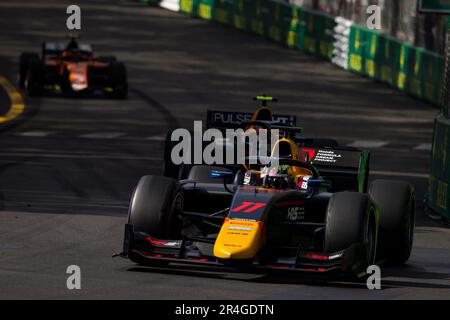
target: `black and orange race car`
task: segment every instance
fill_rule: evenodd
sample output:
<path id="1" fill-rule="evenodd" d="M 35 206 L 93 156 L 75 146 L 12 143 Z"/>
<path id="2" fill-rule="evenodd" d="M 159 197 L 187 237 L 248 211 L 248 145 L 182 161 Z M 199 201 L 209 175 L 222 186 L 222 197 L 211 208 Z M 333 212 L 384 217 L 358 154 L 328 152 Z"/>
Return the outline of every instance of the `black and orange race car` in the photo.
<path id="1" fill-rule="evenodd" d="M 124 246 L 121 255 L 139 264 L 153 266 L 164 266 L 170 263 L 204 264 L 212 266 L 229 266 L 325 273 L 336 271 L 340 274 L 364 276 L 368 266 L 386 261 L 402 264 L 409 259 L 413 243 L 415 212 L 415 200 L 414 189 L 408 182 L 389 180 L 376 180 L 369 184 L 369 153 L 355 148 L 320 145 L 298 136 L 302 129 L 268 120 L 251 120 L 240 123 L 244 127 L 252 126 L 270 129 L 279 128 L 282 133 L 276 142 L 270 161 L 266 164 L 249 167 L 242 165 L 190 165 L 186 176 L 179 178 L 155 176 L 145 176 L 141 178 L 134 191 L 129 208 L 128 220 L 125 227 Z"/>
<path id="2" fill-rule="evenodd" d="M 114 56 L 104 56 L 94 57 L 92 49 L 90 45 L 78 43 L 76 37 L 71 37 L 69 43 L 43 43 L 41 56 L 36 53 L 22 53 L 20 57 L 19 80 L 19 87 L 26 89 L 27 93 L 32 96 L 41 95 L 46 92 L 51 92 L 67 94 L 98 94 L 107 95 L 115 98 L 124 99 L 127 95 L 127 78 L 126 67 L 122 62 L 118 62 Z"/>

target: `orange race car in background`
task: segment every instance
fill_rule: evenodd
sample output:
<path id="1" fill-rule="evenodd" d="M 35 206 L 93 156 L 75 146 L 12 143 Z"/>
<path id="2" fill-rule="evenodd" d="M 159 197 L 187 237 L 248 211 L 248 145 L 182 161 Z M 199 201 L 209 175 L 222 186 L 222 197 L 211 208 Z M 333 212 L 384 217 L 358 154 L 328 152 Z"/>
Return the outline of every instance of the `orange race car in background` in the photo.
<path id="1" fill-rule="evenodd" d="M 102 56 L 94 58 L 91 46 L 86 44 L 79 44 L 76 37 L 72 37 L 68 43 L 43 43 L 41 57 L 36 53 L 22 53 L 20 59 L 19 85 L 26 90 L 29 95 L 34 96 L 41 95 L 45 92 L 53 92 L 67 94 L 105 94 L 112 97 L 122 99 L 126 98 L 127 94 L 127 77 L 125 65 L 117 60 L 114 56 Z"/>

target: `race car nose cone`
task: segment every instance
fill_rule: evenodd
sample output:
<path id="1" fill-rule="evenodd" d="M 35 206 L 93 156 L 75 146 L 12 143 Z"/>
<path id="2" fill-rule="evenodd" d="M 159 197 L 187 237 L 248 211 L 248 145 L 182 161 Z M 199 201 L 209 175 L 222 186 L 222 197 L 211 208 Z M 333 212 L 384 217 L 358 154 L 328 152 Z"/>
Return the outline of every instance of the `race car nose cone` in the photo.
<path id="1" fill-rule="evenodd" d="M 237 220 L 228 220 L 223 224 L 214 246 L 214 256 L 220 259 L 250 259 L 254 258 L 261 247 L 263 242 L 262 223 L 260 222 Z"/>

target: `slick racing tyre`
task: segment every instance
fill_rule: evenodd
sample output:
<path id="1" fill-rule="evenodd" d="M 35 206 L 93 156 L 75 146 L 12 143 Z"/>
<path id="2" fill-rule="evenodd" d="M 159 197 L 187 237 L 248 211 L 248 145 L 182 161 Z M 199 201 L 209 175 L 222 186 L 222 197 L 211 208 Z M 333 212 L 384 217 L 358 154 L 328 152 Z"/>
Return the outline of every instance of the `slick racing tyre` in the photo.
<path id="1" fill-rule="evenodd" d="M 183 198 L 178 184 L 176 180 L 170 178 L 155 176 L 143 176 L 140 180 L 135 190 L 130 204 L 129 213 L 129 223 L 133 224 L 134 230 L 144 232 L 157 238 L 169 238 L 172 236 L 179 236 L 179 224 L 177 220 L 177 214 L 181 213 L 183 202 Z"/>
<path id="2" fill-rule="evenodd" d="M 20 57 L 19 76 L 19 87 L 23 89 L 24 87 L 25 89 L 25 84 L 29 68 L 33 60 L 39 60 L 39 55 L 36 53 L 31 53 L 25 52 L 27 53 L 22 53 Z"/>
<path id="3" fill-rule="evenodd" d="M 183 207 L 183 197 L 178 184 L 174 179 L 164 177 L 152 176 L 143 176 L 140 180 L 134 192 L 130 205 L 128 223 L 134 225 L 134 232 L 144 232 L 159 239 L 168 239 L 172 237 L 180 238 L 182 223 L 181 218 L 177 215 L 180 215 Z M 131 254 L 130 259 L 135 262 L 142 265 L 162 267 L 168 264 L 166 261 L 155 261 L 149 260 L 137 255 Z"/>
<path id="4" fill-rule="evenodd" d="M 391 262 L 397 264 L 404 264 L 409 259 L 413 244 L 415 220 L 415 195 L 413 187 L 407 182 L 391 180 L 376 180 L 369 186 L 369 194 L 373 200 L 380 209 L 380 235 L 379 242 L 381 254 Z"/>
<path id="5" fill-rule="evenodd" d="M 27 92 L 30 96 L 38 96 L 42 94 L 44 87 L 45 67 L 43 63 L 40 59 L 32 59 L 29 66 L 25 83 L 25 88 Z"/>
<path id="6" fill-rule="evenodd" d="M 377 236 L 378 230 L 375 206 L 367 194 L 352 192 L 340 192 L 333 194 L 329 202 L 326 215 L 326 222 L 324 242 L 324 252 L 330 254 L 346 249 L 355 244 L 362 244 L 361 264 L 357 270 L 351 270 L 357 273 L 364 271 L 365 273 L 367 267 L 375 263 L 377 246 Z"/>
<path id="7" fill-rule="evenodd" d="M 124 64 L 120 62 L 113 62 L 110 67 L 110 79 L 113 90 L 113 96 L 118 99 L 125 99 L 128 93 L 127 80 L 127 75 L 126 68 Z"/>

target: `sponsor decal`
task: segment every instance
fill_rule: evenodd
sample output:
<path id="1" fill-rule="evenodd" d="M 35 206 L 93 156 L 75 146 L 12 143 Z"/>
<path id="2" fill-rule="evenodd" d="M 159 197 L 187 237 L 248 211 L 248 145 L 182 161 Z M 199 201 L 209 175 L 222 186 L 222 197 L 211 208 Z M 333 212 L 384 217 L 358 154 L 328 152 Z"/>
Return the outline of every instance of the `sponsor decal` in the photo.
<path id="1" fill-rule="evenodd" d="M 299 181 L 297 185 L 300 189 L 307 190 L 308 188 L 308 182 L 311 177 L 312 176 L 306 176 L 302 177 Z"/>
<path id="2" fill-rule="evenodd" d="M 314 161 L 331 163 L 335 163 L 341 159 L 342 157 L 342 155 L 338 153 L 337 153 L 333 150 L 318 150 L 317 153 L 314 158 Z"/>
<path id="3" fill-rule="evenodd" d="M 252 230 L 252 228 L 239 226 L 229 226 L 228 229 L 231 230 L 235 230 L 250 231 Z"/>
<path id="4" fill-rule="evenodd" d="M 287 220 L 294 222 L 305 219 L 305 208 L 296 206 L 297 207 L 289 207 L 287 210 Z"/>
<path id="5" fill-rule="evenodd" d="M 255 211 L 266 206 L 266 204 L 265 203 L 253 202 L 249 202 L 245 201 L 240 205 L 231 210 L 231 212 L 235 213 L 236 212 L 250 213 Z"/>

